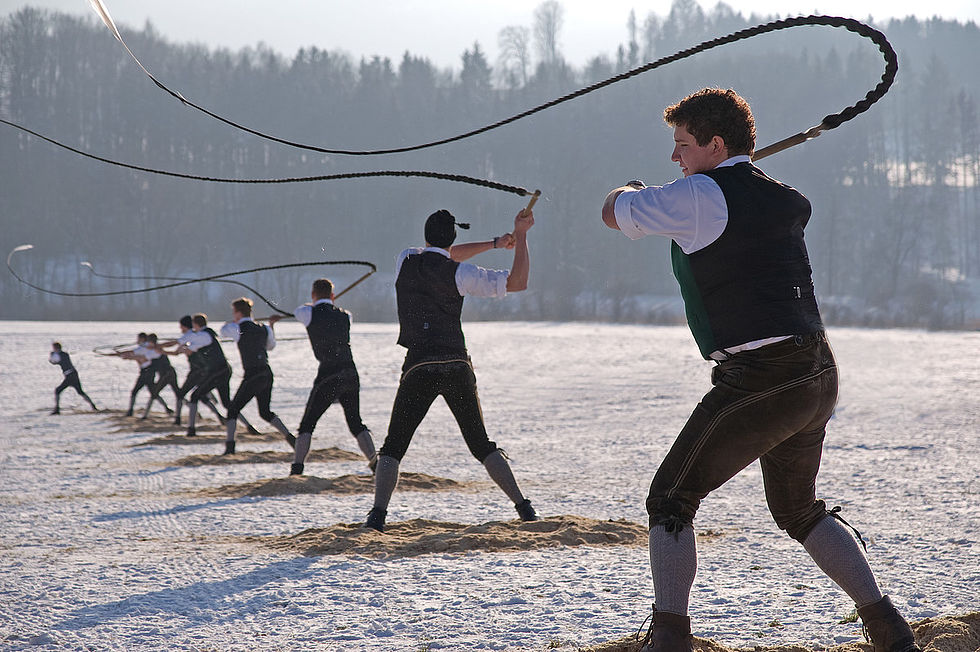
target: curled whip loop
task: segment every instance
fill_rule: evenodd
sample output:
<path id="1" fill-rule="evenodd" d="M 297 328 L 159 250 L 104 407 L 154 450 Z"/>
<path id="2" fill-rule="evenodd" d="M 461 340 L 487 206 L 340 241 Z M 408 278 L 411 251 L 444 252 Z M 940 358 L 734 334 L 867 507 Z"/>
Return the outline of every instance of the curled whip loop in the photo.
<path id="1" fill-rule="evenodd" d="M 351 287 L 359 283 L 378 270 L 372 262 L 354 260 L 316 261 L 293 263 L 258 267 L 237 271 L 178 281 L 150 287 L 102 292 L 69 292 L 47 289 L 32 283 L 22 278 L 14 269 L 11 264 L 12 257 L 17 252 L 32 249 L 34 245 L 21 245 L 12 249 L 7 258 L 7 267 L 17 280 L 28 287 L 47 294 L 69 297 L 88 297 L 113 296 L 151 292 L 205 282 L 216 281 L 234 276 L 266 271 L 303 267 L 333 265 L 356 265 L 369 267 L 370 271 L 357 280 Z M 286 316 L 292 317 L 294 315 L 277 307 L 256 292 L 259 297 L 274 310 Z"/>
<path id="2" fill-rule="evenodd" d="M 163 84 L 148 71 L 126 44 L 112 20 L 102 0 L 90 0 L 97 13 L 141 69 L 157 86 L 183 103 L 233 127 L 262 138 L 293 147 L 322 153 L 361 156 L 401 153 L 420 150 L 454 142 L 490 131 L 618 82 L 714 48 L 774 31 L 808 25 L 820 25 L 844 28 L 871 40 L 878 46 L 885 58 L 886 66 L 880 83 L 859 102 L 823 119 L 817 132 L 808 138 L 816 137 L 820 131 L 834 128 L 865 111 L 888 91 L 897 72 L 897 55 L 882 33 L 854 19 L 822 15 L 815 15 L 787 18 L 740 30 L 722 37 L 716 38 L 588 86 L 497 122 L 454 136 L 416 145 L 374 150 L 350 150 L 329 148 L 304 144 L 274 136 L 242 125 L 219 115 L 191 101 Z M 798 134 L 762 150 L 755 160 L 781 150 L 766 151 L 784 142 L 795 139 L 802 134 Z M 785 145 L 782 149 L 804 141 L 797 141 Z"/>
<path id="3" fill-rule="evenodd" d="M 102 278 L 117 280 L 147 280 L 151 281 L 155 280 L 172 281 L 193 281 L 198 279 L 183 277 L 169 277 L 161 276 L 157 277 L 145 276 L 123 275 L 112 275 L 96 272 L 93 265 L 90 262 L 86 261 L 81 263 L 81 265 L 87 267 L 93 275 Z M 210 282 L 231 284 L 241 287 L 253 293 L 267 305 L 274 310 L 284 315 L 292 316 L 291 314 L 277 307 L 257 290 L 242 282 L 230 279 L 216 279 Z"/>

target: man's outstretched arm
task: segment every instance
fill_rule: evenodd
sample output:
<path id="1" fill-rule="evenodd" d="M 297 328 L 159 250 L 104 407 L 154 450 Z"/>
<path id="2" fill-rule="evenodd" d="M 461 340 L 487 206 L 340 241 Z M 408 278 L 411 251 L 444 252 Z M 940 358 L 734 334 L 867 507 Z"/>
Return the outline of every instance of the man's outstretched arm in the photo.
<path id="1" fill-rule="evenodd" d="M 534 225 L 533 211 L 522 209 L 515 218 L 513 236 L 515 240 L 514 251 L 514 260 L 506 285 L 507 292 L 518 292 L 527 289 L 529 274 L 529 252 L 527 240 L 527 231 Z"/>

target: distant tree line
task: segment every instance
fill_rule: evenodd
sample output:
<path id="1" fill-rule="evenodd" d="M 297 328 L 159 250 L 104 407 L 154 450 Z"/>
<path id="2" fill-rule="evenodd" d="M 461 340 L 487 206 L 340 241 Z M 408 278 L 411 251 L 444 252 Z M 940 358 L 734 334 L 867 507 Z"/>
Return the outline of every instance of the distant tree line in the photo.
<path id="1" fill-rule="evenodd" d="M 634 78 L 485 134 L 442 147 L 385 157 L 322 155 L 264 141 L 193 111 L 155 87 L 97 20 L 26 8 L 0 19 L 0 116 L 97 155 L 147 167 L 218 177 L 290 177 L 388 169 L 429 170 L 486 178 L 543 191 L 532 236 L 532 289 L 506 302 L 468 302 L 469 317 L 482 318 L 675 322 L 683 318 L 663 238 L 631 243 L 600 225 L 599 206 L 608 189 L 634 177 L 661 184 L 680 174 L 670 161 L 671 137 L 660 116 L 664 106 L 705 85 L 733 87 L 750 100 L 756 113 L 760 147 L 802 130 L 863 97 L 881 76 L 882 58 L 870 41 L 827 27 L 798 28 L 726 46 Z M 12 260 L 19 273 L 38 285 L 67 292 L 100 292 L 144 285 L 96 278 L 82 260 L 101 273 L 151 277 L 192 277 L 294 261 L 358 258 L 377 262 L 380 272 L 343 300 L 363 320 L 395 319 L 391 285 L 395 255 L 405 246 L 421 244 L 423 218 L 443 207 L 474 226 L 461 237 L 481 240 L 507 231 L 526 198 L 446 181 L 392 178 L 283 185 L 242 185 L 196 182 L 130 171 L 79 157 L 0 124 L 0 218 L 4 255 L 20 243 L 36 245 Z M 894 89 L 869 112 L 815 140 L 762 161 L 764 170 L 804 191 L 815 207 L 807 235 L 820 304 L 833 324 L 975 327 L 980 323 L 976 288 L 980 286 L 980 67 L 974 63 L 980 40 L 976 24 L 910 18 L 879 25 L 899 52 L 900 70 Z M 469 131 L 680 49 L 773 18 L 738 14 L 722 3 L 707 12 L 693 0 L 675 0 L 668 15 L 624 16 L 624 40 L 576 69 L 561 54 L 562 6 L 551 0 L 538 5 L 532 26 L 508 26 L 499 32 L 499 59 L 491 63 L 478 42 L 463 52 L 459 69 L 440 69 L 421 54 L 405 53 L 400 61 L 308 47 L 289 58 L 260 45 L 236 51 L 166 41 L 148 24 L 138 31 L 123 28 L 127 43 L 156 76 L 191 100 L 247 126 L 303 143 L 355 150 L 407 146 Z M 224 315 L 240 288 L 210 283 L 156 293 L 100 298 L 58 297 L 29 290 L 5 271 L 0 276 L 0 317 L 7 319 L 165 319 L 200 309 Z M 361 273 L 356 268 L 303 269 L 239 278 L 290 309 L 307 298 L 315 275 L 329 275 L 342 287 Z M 494 251 L 475 262 L 504 269 L 510 254 Z"/>

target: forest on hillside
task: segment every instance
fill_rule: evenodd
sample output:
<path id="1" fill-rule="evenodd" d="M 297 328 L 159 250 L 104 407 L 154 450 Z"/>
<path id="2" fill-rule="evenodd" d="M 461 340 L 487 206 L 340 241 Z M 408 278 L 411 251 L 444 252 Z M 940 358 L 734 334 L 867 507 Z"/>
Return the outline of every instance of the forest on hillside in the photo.
<path id="1" fill-rule="evenodd" d="M 756 111 L 759 147 L 801 131 L 862 98 L 882 76 L 883 58 L 871 42 L 838 28 L 804 27 L 753 38 L 670 64 L 481 135 L 439 147 L 389 156 L 324 155 L 262 140 L 190 109 L 155 86 L 98 20 L 26 8 L 0 18 L 0 117 L 92 154 L 140 166 L 211 177 L 274 178 L 384 170 L 425 170 L 476 177 L 543 191 L 531 233 L 532 271 L 530 291 L 501 302 L 469 301 L 470 318 L 676 322 L 683 317 L 664 238 L 631 242 L 600 225 L 599 208 L 607 190 L 634 178 L 665 184 L 680 173 L 669 159 L 672 143 L 662 108 L 704 85 L 736 88 Z M 23 243 L 35 246 L 11 258 L 18 273 L 39 286 L 70 293 L 121 290 L 168 277 L 198 277 L 257 266 L 351 258 L 375 262 L 380 271 L 343 299 L 361 321 L 394 320 L 392 277 L 395 257 L 405 246 L 421 245 L 423 220 L 441 207 L 474 225 L 463 238 L 484 239 L 509 231 L 525 197 L 437 179 L 389 178 L 270 185 L 197 182 L 132 171 L 83 158 L 0 123 L 0 229 L 4 254 Z M 830 324 L 975 329 L 980 323 L 980 69 L 975 63 L 980 37 L 976 24 L 909 18 L 878 25 L 899 53 L 899 72 L 893 89 L 868 112 L 808 143 L 773 156 L 759 164 L 767 173 L 800 189 L 814 204 L 807 239 L 819 302 Z M 499 32 L 500 58 L 490 62 L 479 42 L 461 53 L 459 68 L 439 69 L 421 52 L 406 52 L 401 60 L 308 47 L 288 56 L 260 45 L 235 51 L 168 41 L 148 24 L 138 29 L 120 24 L 126 42 L 152 73 L 185 97 L 243 125 L 290 140 L 329 148 L 359 150 L 402 147 L 470 131 L 650 61 L 773 17 L 741 15 L 721 3 L 708 12 L 693 0 L 676 0 L 667 15 L 623 16 L 623 40 L 577 69 L 560 52 L 562 5 L 550 0 L 538 5 L 533 25 L 508 26 Z M 0 277 L 0 319 L 167 319 L 203 309 L 223 318 L 240 288 L 211 283 L 152 293 L 94 298 L 64 297 L 32 291 L 6 270 Z M 289 309 L 308 299 L 311 278 L 327 274 L 342 287 L 361 274 L 358 268 L 293 269 L 238 278 Z M 508 268 L 510 255 L 495 251 L 473 261 L 491 267 Z M 144 277 L 146 281 L 110 281 L 93 272 Z"/>

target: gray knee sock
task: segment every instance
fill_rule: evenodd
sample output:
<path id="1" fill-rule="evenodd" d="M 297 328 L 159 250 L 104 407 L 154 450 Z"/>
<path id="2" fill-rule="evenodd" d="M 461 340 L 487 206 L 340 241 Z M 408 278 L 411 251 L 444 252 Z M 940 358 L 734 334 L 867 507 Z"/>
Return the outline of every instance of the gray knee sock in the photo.
<path id="1" fill-rule="evenodd" d="M 196 427 L 196 421 L 198 405 L 197 402 L 190 402 L 188 405 L 188 429 L 193 431 Z"/>
<path id="2" fill-rule="evenodd" d="M 524 497 L 519 487 L 508 462 L 498 448 L 484 459 L 483 464 L 492 480 L 498 485 L 511 500 L 516 505 L 524 501 Z"/>
<path id="3" fill-rule="evenodd" d="M 655 594 L 655 603 L 657 610 L 685 616 L 688 612 L 690 592 L 696 575 L 697 567 L 696 537 L 693 527 L 685 523 L 680 533 L 668 532 L 662 524 L 651 528 L 649 539 L 651 567 Z"/>
<path id="4" fill-rule="evenodd" d="M 874 576 L 866 559 L 853 536 L 837 519 L 828 516 L 818 523 L 803 542 L 803 546 L 822 571 L 845 591 L 857 606 L 863 606 L 881 600 L 882 594 Z"/>
<path id="5" fill-rule="evenodd" d="M 235 432 L 237 424 L 237 417 L 228 419 L 225 425 L 226 429 L 226 441 L 235 441 Z"/>
<path id="6" fill-rule="evenodd" d="M 311 445 L 312 433 L 308 432 L 300 432 L 297 436 L 295 446 L 294 463 L 299 464 L 303 464 L 309 452 Z"/>
<path id="7" fill-rule="evenodd" d="M 399 460 L 386 455 L 380 455 L 377 466 L 375 470 L 375 492 L 374 507 L 382 511 L 386 511 L 391 497 L 397 485 L 399 473 Z"/>
<path id="8" fill-rule="evenodd" d="M 375 456 L 376 451 L 370 430 L 365 430 L 356 435 L 356 440 L 359 447 L 362 452 L 369 461 Z"/>
<path id="9" fill-rule="evenodd" d="M 291 434 L 278 416 L 275 416 L 269 423 L 279 432 L 285 437 L 290 438 Z"/>

